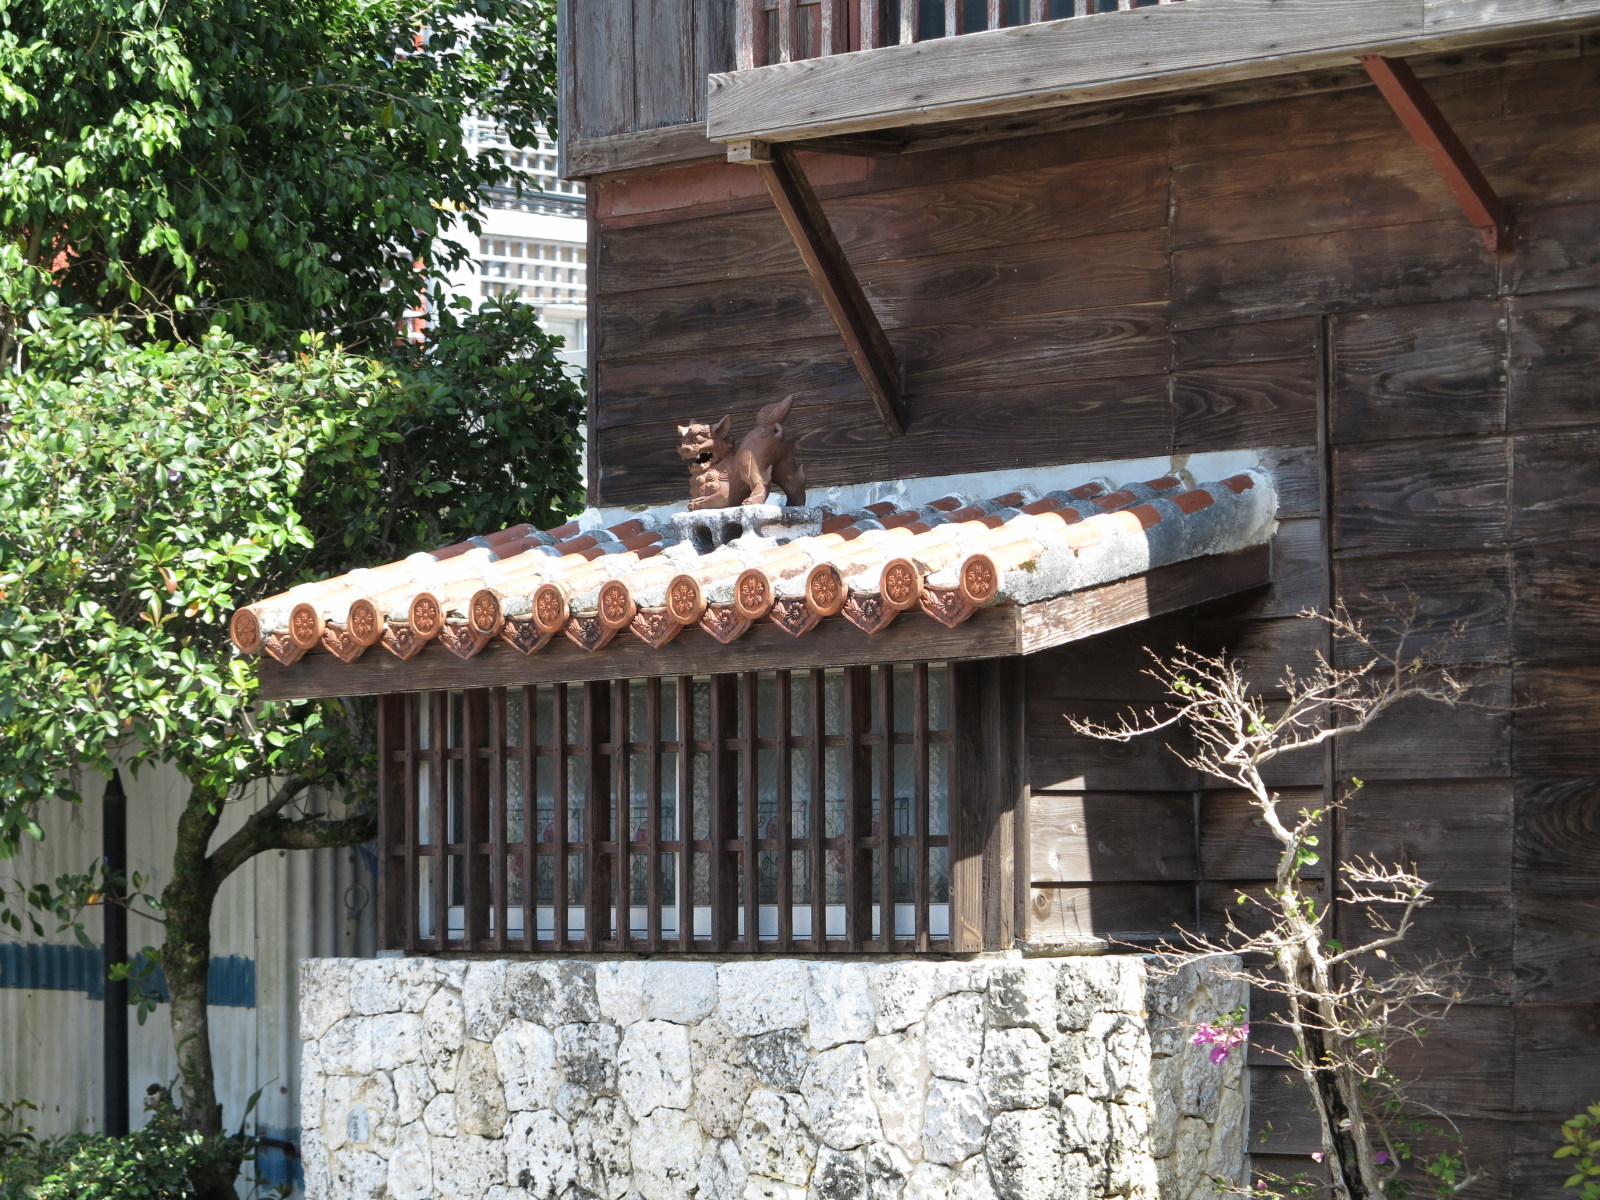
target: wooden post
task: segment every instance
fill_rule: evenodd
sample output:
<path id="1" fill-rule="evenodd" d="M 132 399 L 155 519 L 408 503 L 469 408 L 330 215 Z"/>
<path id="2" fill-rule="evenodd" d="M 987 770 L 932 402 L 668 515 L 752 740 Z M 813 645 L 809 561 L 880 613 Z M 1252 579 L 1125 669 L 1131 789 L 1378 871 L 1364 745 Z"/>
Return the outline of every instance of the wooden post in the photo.
<path id="1" fill-rule="evenodd" d="M 729 143 L 728 160 L 756 165 L 805 264 L 889 433 L 898 436 L 905 432 L 901 410 L 901 369 L 895 354 L 790 146 L 757 142 Z"/>
<path id="2" fill-rule="evenodd" d="M 1514 217 L 1480 169 L 1471 154 L 1405 60 L 1368 55 L 1360 58 L 1364 67 L 1402 123 L 1433 164 L 1470 221 L 1479 228 L 1495 253 L 1509 253 L 1514 243 Z"/>

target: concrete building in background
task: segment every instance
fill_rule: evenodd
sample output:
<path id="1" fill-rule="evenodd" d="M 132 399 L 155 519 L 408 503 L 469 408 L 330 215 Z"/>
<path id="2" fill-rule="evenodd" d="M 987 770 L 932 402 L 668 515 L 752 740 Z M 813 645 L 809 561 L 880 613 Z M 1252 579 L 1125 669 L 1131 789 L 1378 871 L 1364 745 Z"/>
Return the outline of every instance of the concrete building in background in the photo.
<path id="1" fill-rule="evenodd" d="M 468 149 L 502 146 L 509 167 L 522 181 L 521 195 L 510 179 L 485 194 L 482 234 L 474 236 L 463 224 L 450 235 L 474 253 L 449 279 L 451 294 L 470 299 L 474 305 L 496 296 L 509 296 L 537 307 L 541 327 L 566 339 L 565 359 L 582 369 L 587 359 L 586 295 L 587 228 L 583 184 L 559 178 L 556 144 L 543 138 L 535 149 L 511 148 L 499 124 L 485 119 L 468 122 Z"/>

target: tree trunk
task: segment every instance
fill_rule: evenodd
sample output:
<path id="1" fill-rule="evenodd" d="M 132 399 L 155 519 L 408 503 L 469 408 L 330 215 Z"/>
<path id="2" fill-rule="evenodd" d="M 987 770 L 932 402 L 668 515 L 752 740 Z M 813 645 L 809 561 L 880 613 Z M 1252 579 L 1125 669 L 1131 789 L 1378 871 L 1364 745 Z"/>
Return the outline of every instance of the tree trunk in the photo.
<path id="1" fill-rule="evenodd" d="M 180 818 L 171 879 L 161 896 L 166 924 L 162 961 L 170 998 L 170 1022 L 178 1068 L 179 1106 L 184 1127 L 212 1138 L 223 1132 L 221 1107 L 217 1099 L 209 1029 L 208 978 L 211 955 L 211 921 L 218 885 L 208 858 L 209 843 L 221 816 L 222 797 L 192 786 L 188 803 Z M 235 1161 L 230 1169 L 221 1166 L 212 1180 L 196 1180 L 200 1200 L 235 1200 L 233 1183 L 240 1162 Z"/>

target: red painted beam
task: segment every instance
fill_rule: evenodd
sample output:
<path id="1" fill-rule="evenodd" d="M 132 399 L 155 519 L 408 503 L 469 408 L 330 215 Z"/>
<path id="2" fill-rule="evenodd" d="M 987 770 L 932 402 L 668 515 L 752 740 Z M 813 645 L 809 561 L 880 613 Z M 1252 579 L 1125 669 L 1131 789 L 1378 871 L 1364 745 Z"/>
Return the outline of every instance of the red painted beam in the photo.
<path id="1" fill-rule="evenodd" d="M 1514 217 L 1476 163 L 1471 154 L 1406 61 L 1378 56 L 1361 56 L 1363 66 L 1407 130 L 1429 158 L 1470 221 L 1479 228 L 1495 253 L 1509 253 L 1514 243 Z"/>

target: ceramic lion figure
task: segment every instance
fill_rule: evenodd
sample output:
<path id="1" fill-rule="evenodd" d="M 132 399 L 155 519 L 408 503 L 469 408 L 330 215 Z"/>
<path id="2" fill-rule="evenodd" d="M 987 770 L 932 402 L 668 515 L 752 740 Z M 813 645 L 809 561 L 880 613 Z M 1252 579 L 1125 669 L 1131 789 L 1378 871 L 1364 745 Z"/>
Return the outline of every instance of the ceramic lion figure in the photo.
<path id="1" fill-rule="evenodd" d="M 688 463 L 690 475 L 690 509 L 717 508 L 766 503 L 774 486 L 784 491 L 787 504 L 794 507 L 805 504 L 805 473 L 795 460 L 791 446 L 784 440 L 783 425 L 795 399 L 792 395 L 759 410 L 755 427 L 741 440 L 736 451 L 730 439 L 731 417 L 726 416 L 712 426 L 702 422 L 678 427 L 680 435 L 679 455 Z"/>

